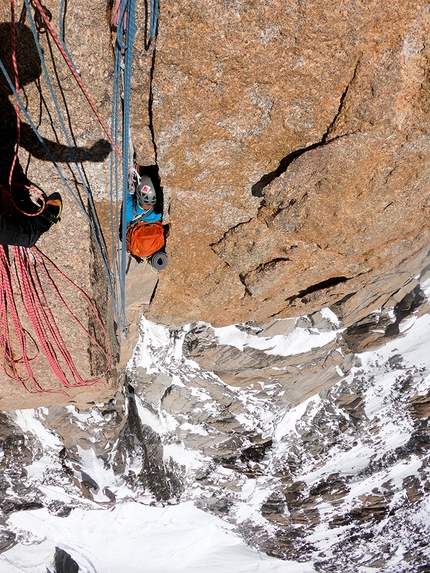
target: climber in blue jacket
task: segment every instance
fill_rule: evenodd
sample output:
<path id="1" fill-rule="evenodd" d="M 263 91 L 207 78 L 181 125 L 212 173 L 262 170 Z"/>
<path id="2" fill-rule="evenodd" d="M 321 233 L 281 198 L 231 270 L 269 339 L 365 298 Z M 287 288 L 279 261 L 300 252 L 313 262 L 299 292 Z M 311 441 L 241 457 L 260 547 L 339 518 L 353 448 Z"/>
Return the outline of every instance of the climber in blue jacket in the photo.
<path id="1" fill-rule="evenodd" d="M 138 183 L 134 194 L 127 193 L 125 205 L 125 215 L 126 229 L 135 222 L 140 221 L 144 221 L 148 223 L 154 223 L 157 221 L 161 221 L 162 216 L 161 213 L 155 213 L 154 209 L 156 202 L 156 192 L 152 181 L 147 175 L 142 175 Z"/>
<path id="2" fill-rule="evenodd" d="M 168 257 L 164 250 L 165 240 L 164 229 L 161 223 L 162 214 L 154 211 L 157 201 L 156 192 L 151 178 L 146 175 L 138 176 L 133 181 L 134 193 L 128 193 L 123 204 L 125 224 L 126 247 L 131 256 L 135 258 L 138 263 L 147 260 L 154 269 L 159 271 L 164 269 L 168 263 Z M 120 238 L 122 235 L 122 225 L 120 225 Z"/>

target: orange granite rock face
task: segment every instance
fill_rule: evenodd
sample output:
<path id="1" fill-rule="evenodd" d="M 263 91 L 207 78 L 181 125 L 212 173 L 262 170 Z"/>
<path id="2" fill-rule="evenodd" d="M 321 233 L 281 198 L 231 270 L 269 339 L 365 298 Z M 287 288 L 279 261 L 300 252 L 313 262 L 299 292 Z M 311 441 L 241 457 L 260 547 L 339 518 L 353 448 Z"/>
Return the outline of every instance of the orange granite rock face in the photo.
<path id="1" fill-rule="evenodd" d="M 169 225 L 167 244 L 170 265 L 161 274 L 146 315 L 154 321 L 175 324 L 204 320 L 217 326 L 252 320 L 260 321 L 309 313 L 337 304 L 347 325 L 375 307 L 414 289 L 414 275 L 426 265 L 429 240 L 429 84 L 428 79 L 430 10 L 426 2 L 395 1 L 386 6 L 374 1 L 312 2 L 271 0 L 242 2 L 238 0 L 161 4 L 156 42 L 148 43 L 148 15 L 143 0 L 137 5 L 132 88 L 131 131 L 138 164 L 157 167 L 163 192 L 164 223 Z M 76 201 L 66 191 L 51 163 L 21 149 L 20 160 L 30 179 L 50 193 L 58 190 L 66 198 L 62 223 L 40 241 L 40 248 L 89 294 L 112 334 L 114 326 L 103 265 L 91 235 L 89 221 L 76 209 Z M 66 44 L 94 102 L 107 123 L 111 112 L 113 55 L 110 9 L 105 3 L 77 1 L 63 14 Z M 76 148 L 84 152 L 84 171 L 100 213 L 109 209 L 109 160 L 99 141 L 105 135 L 60 56 L 41 31 L 40 39 L 55 85 L 61 109 L 70 122 Z M 23 87 L 28 110 L 37 120 L 42 137 L 65 147 L 46 82 L 35 77 Z M 99 363 L 72 326 L 67 328 L 74 354 L 91 376 L 100 371 Z M 59 29 L 60 1 L 48 2 L 54 28 Z M 87 202 L 81 183 L 68 171 L 79 202 Z M 0 0 L 2 22 L 9 20 L 9 1 Z M 49 389 L 52 377 L 43 363 L 38 370 Z M 80 303 L 74 301 L 92 329 L 91 321 Z M 108 221 L 102 227 L 108 238 Z"/>
<path id="2" fill-rule="evenodd" d="M 424 2 L 395 2 L 384 6 L 374 2 L 270 2 L 194 2 L 190 4 L 162 5 L 153 67 L 151 113 L 157 162 L 164 192 L 165 222 L 171 223 L 168 241 L 169 266 L 163 273 L 151 305 L 150 318 L 175 323 L 205 320 L 217 325 L 313 312 L 375 284 L 390 295 L 392 275 L 427 247 L 430 236 L 428 222 L 430 214 L 428 113 L 430 104 L 428 74 L 430 11 Z"/>

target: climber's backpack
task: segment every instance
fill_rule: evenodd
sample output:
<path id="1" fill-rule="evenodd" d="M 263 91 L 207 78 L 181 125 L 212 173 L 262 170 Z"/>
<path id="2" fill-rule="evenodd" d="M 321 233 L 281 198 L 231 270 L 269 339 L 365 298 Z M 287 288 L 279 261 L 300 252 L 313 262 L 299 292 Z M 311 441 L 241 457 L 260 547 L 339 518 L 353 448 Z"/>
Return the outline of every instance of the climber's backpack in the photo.
<path id="1" fill-rule="evenodd" d="M 152 255 L 161 249 L 162 249 L 165 243 L 164 238 L 164 230 L 160 221 L 150 223 L 143 221 L 138 221 L 137 223 L 131 224 L 127 230 L 126 237 L 126 247 L 129 252 L 136 257 L 143 259 Z"/>

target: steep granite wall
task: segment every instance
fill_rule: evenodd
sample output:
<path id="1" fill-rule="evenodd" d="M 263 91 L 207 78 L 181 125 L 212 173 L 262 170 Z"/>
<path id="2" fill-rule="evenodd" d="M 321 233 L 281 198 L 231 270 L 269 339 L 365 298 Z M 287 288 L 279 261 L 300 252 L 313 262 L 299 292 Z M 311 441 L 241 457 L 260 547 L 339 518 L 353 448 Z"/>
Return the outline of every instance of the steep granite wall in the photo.
<path id="1" fill-rule="evenodd" d="M 429 214 L 428 51 L 426 39 L 430 22 L 430 10 L 424 2 L 395 2 L 384 8 L 375 2 L 309 3 L 298 1 L 161 3 L 156 42 L 148 43 L 148 6 L 140 0 L 137 7 L 132 94 L 132 134 L 139 164 L 157 166 L 163 191 L 164 221 L 169 227 L 167 246 L 170 264 L 161 274 L 153 297 L 145 292 L 145 303 L 149 303 L 148 318 L 173 325 L 202 319 L 216 326 L 252 320 L 260 321 L 312 313 L 325 306 L 338 305 L 345 326 L 353 324 L 379 306 L 395 304 L 416 287 L 414 275 L 426 265 Z M 63 222 L 40 241 L 40 247 L 94 299 L 104 321 L 112 328 L 106 278 L 85 217 L 80 215 L 49 162 L 37 156 L 33 150 L 20 152 L 20 161 L 31 179 L 49 192 L 60 191 L 65 198 Z M 109 119 L 112 87 L 111 4 L 78 0 L 63 13 L 66 43 L 84 82 L 105 120 Z M 59 75 L 54 89 L 69 120 L 103 226 L 109 189 L 108 153 L 101 128 L 60 57 L 41 29 L 40 40 L 52 72 Z M 62 146 L 66 143 L 58 128 L 47 84 L 36 76 L 24 86 L 26 102 L 44 137 Z M 71 325 L 68 329 L 72 350 L 83 368 L 96 373 L 101 365 Z M 48 5 L 54 27 L 59 28 L 60 1 L 54 0 Z M 83 204 L 87 202 L 75 172 L 67 175 Z M 1 0 L 2 22 L 9 20 L 9 1 Z M 39 368 L 49 388 L 53 379 L 43 364 Z"/>
<path id="2" fill-rule="evenodd" d="M 109 159 L 110 147 L 95 116 L 41 20 L 36 20 L 38 36 L 59 109 L 71 135 L 71 141 L 82 177 L 80 175 L 61 129 L 50 87 L 45 79 L 31 31 L 31 22 L 21 2 L 15 6 L 17 52 L 20 81 L 20 95 L 30 115 L 74 194 L 74 198 L 36 138 L 27 136 L 33 132 L 29 127 L 22 126 L 18 161 L 29 180 L 49 194 L 60 191 L 64 201 L 62 221 L 41 238 L 37 245 L 63 273 L 83 289 L 95 306 L 102 322 L 110 332 L 113 355 L 117 352 L 108 297 L 108 284 L 102 261 L 91 231 L 90 219 L 95 226 L 96 215 L 85 216 L 89 201 L 82 181 L 86 182 L 93 200 L 106 199 L 109 195 Z M 91 2 L 77 1 L 63 12 L 64 36 L 69 50 L 83 82 L 105 121 L 109 119 L 111 111 L 113 64 L 109 24 L 106 18 L 106 4 L 102 1 Z M 111 398 L 117 382 L 112 375 L 108 384 L 68 390 L 67 394 L 45 358 L 42 347 L 29 324 L 25 309 L 19 308 L 23 325 L 37 342 L 39 354 L 29 338 L 27 350 L 36 379 L 42 388 L 52 392 L 43 394 L 28 394 L 18 381 L 8 378 L 12 371 L 8 362 L 1 355 L 2 367 L 0 374 L 0 405 L 1 409 L 30 407 L 72 401 L 81 407 Z M 102 376 L 107 364 L 103 355 L 71 317 L 45 280 L 44 286 L 48 302 L 81 377 L 90 380 Z M 104 335 L 88 304 L 69 282 L 50 272 L 65 301 L 82 324 L 98 341 L 106 352 L 110 354 Z M 2 75 L 0 83 L 2 146 L 14 145 L 16 119 L 13 100 Z M 11 57 L 10 0 L 0 0 L 1 57 L 10 75 L 13 71 Z M 60 1 L 51 0 L 44 3 L 55 31 L 59 32 Z M 20 359 L 19 346 L 12 336 L 14 359 Z M 12 331 L 11 311 L 9 307 L 7 311 Z M 60 365 L 65 368 L 64 357 L 60 357 Z M 20 291 L 15 283 L 14 288 L 16 295 Z M 26 388 L 33 389 L 30 380 Z M 24 374 L 22 363 L 18 368 Z M 21 120 L 28 123 L 23 114 Z M 67 382 L 74 384 L 70 376 Z"/>
<path id="3" fill-rule="evenodd" d="M 163 273 L 151 306 L 150 318 L 159 321 L 178 323 L 202 319 L 217 325 L 313 312 L 378 282 L 377 290 L 372 285 L 367 293 L 391 295 L 393 273 L 409 274 L 404 264 L 428 245 L 429 196 L 428 73 L 430 11 L 427 3 L 395 1 L 383 6 L 377 2 L 304 2 L 298 1 L 202 2 L 161 4 L 156 53 L 146 54 L 146 64 L 151 76 L 149 112 L 164 195 L 165 221 L 171 223 L 168 241 L 169 267 Z M 146 97 L 133 103 L 146 109 Z"/>

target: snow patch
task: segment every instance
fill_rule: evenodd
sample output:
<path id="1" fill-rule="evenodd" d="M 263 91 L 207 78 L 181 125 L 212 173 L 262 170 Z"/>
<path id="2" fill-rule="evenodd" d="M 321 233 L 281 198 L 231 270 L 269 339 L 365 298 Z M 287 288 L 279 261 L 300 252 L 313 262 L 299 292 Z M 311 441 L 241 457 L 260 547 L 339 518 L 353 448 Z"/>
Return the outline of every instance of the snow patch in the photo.
<path id="1" fill-rule="evenodd" d="M 179 573 L 218 573 L 223 570 L 232 573 L 266 572 L 293 573 L 314 573 L 313 565 L 278 560 L 264 555 L 249 547 L 232 532 L 232 528 L 219 519 L 196 508 L 189 502 L 163 508 L 149 507 L 133 502 L 117 503 L 112 510 L 85 511 L 78 509 L 73 510 L 67 518 L 61 518 L 50 515 L 45 509 L 15 513 L 10 518 L 10 524 L 20 533 L 37 531 L 38 544 L 28 546 L 20 543 L 0 556 L 0 573 L 46 573 L 46 569 L 52 562 L 56 545 L 67 551 L 78 564 L 82 573 L 135 573 L 143 570 L 147 573 L 165 573 L 170 570 Z"/>
<path id="2" fill-rule="evenodd" d="M 293 332 L 282 335 L 276 335 L 272 337 L 264 337 L 250 334 L 241 330 L 237 326 L 233 325 L 214 329 L 217 340 L 220 345 L 226 345 L 235 347 L 241 351 L 246 347 L 264 351 L 267 355 L 284 356 L 291 356 L 307 352 L 311 350 L 325 346 L 334 340 L 338 334 L 337 330 L 326 332 L 321 332 L 314 328 L 296 328 Z"/>

